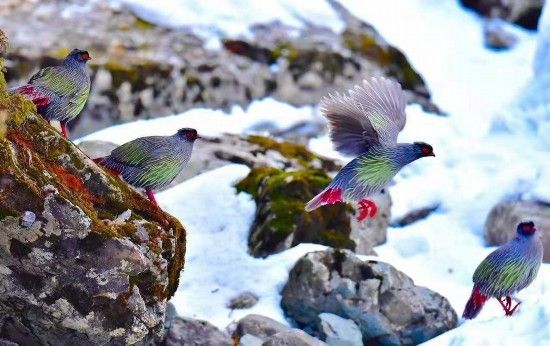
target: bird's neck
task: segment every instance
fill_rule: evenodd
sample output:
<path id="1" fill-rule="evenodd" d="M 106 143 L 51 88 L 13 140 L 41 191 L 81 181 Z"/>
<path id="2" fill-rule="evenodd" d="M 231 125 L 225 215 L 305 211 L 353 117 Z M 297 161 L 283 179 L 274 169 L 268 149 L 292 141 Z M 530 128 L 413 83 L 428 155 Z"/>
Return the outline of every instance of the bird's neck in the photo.
<path id="1" fill-rule="evenodd" d="M 66 59 L 63 61 L 63 65 L 66 67 L 82 69 L 84 69 L 85 65 L 85 63 L 77 61 L 77 60 L 70 58 L 72 59 Z"/>
<path id="2" fill-rule="evenodd" d="M 390 158 L 395 165 L 398 170 L 405 166 L 418 159 L 415 149 L 413 144 L 398 144 L 393 147 L 382 147 L 375 149 L 384 155 Z"/>

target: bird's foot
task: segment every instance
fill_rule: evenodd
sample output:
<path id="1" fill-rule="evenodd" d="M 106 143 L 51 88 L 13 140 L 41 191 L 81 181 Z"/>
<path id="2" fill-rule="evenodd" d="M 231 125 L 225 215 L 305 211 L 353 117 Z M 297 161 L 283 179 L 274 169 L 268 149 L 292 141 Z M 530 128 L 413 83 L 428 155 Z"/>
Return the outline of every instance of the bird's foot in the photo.
<path id="1" fill-rule="evenodd" d="M 147 189 L 146 192 L 146 194 L 149 199 L 155 206 L 159 207 L 159 206 L 154 195 L 152 191 Z"/>
<path id="2" fill-rule="evenodd" d="M 377 212 L 377 207 L 375 203 L 373 201 L 364 199 L 359 202 L 359 208 L 360 214 L 358 218 L 358 221 L 362 221 L 366 218 L 369 217 L 371 218 L 375 216 Z"/>
<path id="3" fill-rule="evenodd" d="M 497 298 L 504 311 L 506 316 L 512 316 L 513 314 L 517 309 L 521 303 L 520 301 L 515 303 L 517 304 L 512 308 L 512 299 L 509 295 L 504 298 L 501 297 Z"/>

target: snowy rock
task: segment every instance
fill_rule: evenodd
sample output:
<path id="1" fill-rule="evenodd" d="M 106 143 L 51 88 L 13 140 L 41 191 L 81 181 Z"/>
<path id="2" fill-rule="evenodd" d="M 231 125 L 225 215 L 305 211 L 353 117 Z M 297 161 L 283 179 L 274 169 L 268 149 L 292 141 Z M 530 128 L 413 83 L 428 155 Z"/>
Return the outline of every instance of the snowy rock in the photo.
<path id="1" fill-rule="evenodd" d="M 314 104 L 330 90 L 347 88 L 369 75 L 388 75 L 402 82 L 414 101 L 430 105 L 429 97 L 423 80 L 400 51 L 386 42 L 370 25 L 368 31 L 359 25 L 345 31 L 356 35 L 352 39 L 326 26 L 310 23 L 300 28 L 285 26 L 278 23 L 260 23 L 251 29 L 251 37 L 248 41 L 224 39 L 222 49 L 207 47 L 210 41 L 199 37 L 187 23 L 175 29 L 156 25 L 135 15 L 127 8 L 110 1 L 77 1 L 69 3 L 57 0 L 22 0 L 15 6 L 0 4 L 0 25 L 13 40 L 12 46 L 7 55 L 10 65 L 8 78 L 13 85 L 25 82 L 41 67 L 60 61 L 71 47 L 88 48 L 93 59 L 89 64 L 93 71 L 91 95 L 82 114 L 70 124 L 73 136 L 81 136 L 116 123 L 131 121 L 141 118 L 179 113 L 198 106 L 228 110 L 233 105 L 248 106 L 251 101 L 270 96 L 295 105 Z M 28 23 L 22 28 L 20 22 Z M 220 45 L 218 36 L 214 41 Z"/>
<path id="2" fill-rule="evenodd" d="M 356 246 L 354 252 L 361 255 L 371 255 L 375 254 L 373 247 L 382 244 L 386 242 L 387 229 L 389 225 L 391 217 L 391 198 L 387 189 L 386 189 L 369 197 L 377 206 L 379 211 L 377 213 L 373 218 L 367 218 L 362 221 L 358 221 L 356 217 L 350 218 L 351 228 L 350 238 L 355 242 Z M 357 206 L 354 206 L 356 214 L 357 216 L 358 214 Z"/>
<path id="3" fill-rule="evenodd" d="M 148 200 L 122 181 L 115 179 L 98 167 L 70 142 L 66 140 L 41 117 L 34 112 L 34 106 L 20 97 L 7 95 L 3 75 L 0 71 L 0 104 L 8 109 L 6 138 L 0 139 L 0 337 L 24 345 L 51 344 L 83 345 L 100 344 L 134 344 L 160 341 L 164 326 L 164 317 L 167 299 L 173 295 L 177 286 L 185 252 L 185 230 L 179 221 L 151 204 Z M 149 242 L 142 242 L 136 236 L 138 224 L 147 229 Z M 116 220 L 122 214 L 130 216 Z"/>
<path id="4" fill-rule="evenodd" d="M 485 226 L 485 239 L 489 245 L 501 245 L 507 242 L 516 235 L 516 228 L 519 223 L 525 221 L 533 221 L 542 239 L 544 251 L 543 254 L 543 262 L 550 263 L 550 204 L 537 201 L 517 201 L 515 202 L 502 202 L 493 207 L 486 219 Z"/>
<path id="5" fill-rule="evenodd" d="M 398 344 L 417 344 L 430 339 L 456 326 L 457 316 L 447 299 L 426 288 L 414 285 L 413 280 L 388 264 L 372 260 L 364 261 L 348 250 L 327 250 L 310 253 L 301 258 L 290 272 L 288 281 L 282 291 L 282 306 L 286 313 L 298 323 L 314 330 L 318 328 L 318 315 L 324 312 L 333 313 L 343 318 L 352 320 L 360 327 L 365 343 Z"/>
<path id="6" fill-rule="evenodd" d="M 292 329 L 287 331 L 277 333 L 267 339 L 261 346 L 318 346 L 327 345 L 326 343 L 319 340 L 313 337 L 301 330 L 296 329 Z"/>
<path id="7" fill-rule="evenodd" d="M 352 320 L 343 318 L 330 313 L 321 313 L 319 316 L 319 330 L 322 338 L 329 346 L 361 346 L 363 345 L 361 332 L 358 326 Z"/>
<path id="8" fill-rule="evenodd" d="M 246 334 L 239 339 L 239 346 L 262 346 L 263 342 L 263 340 L 262 339 L 252 335 L 248 334 Z"/>
<path id="9" fill-rule="evenodd" d="M 253 307 L 258 301 L 258 296 L 251 292 L 243 292 L 229 301 L 227 307 L 231 309 L 247 309 Z"/>
<path id="10" fill-rule="evenodd" d="M 291 329 L 287 326 L 268 317 L 263 316 L 255 314 L 250 314 L 241 319 L 238 323 L 235 331 L 235 335 L 239 337 L 246 335 L 252 335 L 261 339 L 264 340 L 273 335 L 278 333 L 287 331 Z"/>
<path id="11" fill-rule="evenodd" d="M 537 30 L 537 27 L 539 18 L 541 14 L 544 3 L 544 0 L 508 0 L 504 1 L 500 0 L 459 0 L 465 7 L 473 9 L 484 16 L 501 18 L 529 29 Z"/>
<path id="12" fill-rule="evenodd" d="M 225 346 L 224 345 L 230 346 L 232 343 L 230 336 L 221 331 L 213 325 L 206 321 L 197 320 L 188 318 L 176 317 L 172 322 L 164 341 L 165 346 L 207 345 Z"/>

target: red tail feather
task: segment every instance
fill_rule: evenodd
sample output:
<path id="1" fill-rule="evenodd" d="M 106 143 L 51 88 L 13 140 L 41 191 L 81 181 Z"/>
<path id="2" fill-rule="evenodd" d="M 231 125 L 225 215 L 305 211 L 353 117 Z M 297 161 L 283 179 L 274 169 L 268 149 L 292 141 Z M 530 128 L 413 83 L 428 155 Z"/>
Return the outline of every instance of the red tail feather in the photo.
<path id="1" fill-rule="evenodd" d="M 16 89 L 16 91 L 32 101 L 37 107 L 41 106 L 45 106 L 49 104 L 50 100 L 48 96 L 44 94 L 31 85 L 27 84 L 20 87 Z"/>
<path id="2" fill-rule="evenodd" d="M 316 196 L 310 201 L 306 204 L 305 210 L 309 212 L 323 205 L 337 203 L 342 201 L 342 190 L 339 188 L 328 188 Z"/>
<path id="3" fill-rule="evenodd" d="M 489 297 L 481 293 L 478 287 L 474 286 L 470 297 L 466 305 L 463 313 L 463 317 L 467 319 L 473 319 L 478 315 L 486 301 L 490 298 Z"/>
<path id="4" fill-rule="evenodd" d="M 104 158 L 105 157 L 100 157 L 92 159 L 92 161 L 98 164 L 101 164 L 103 162 Z"/>

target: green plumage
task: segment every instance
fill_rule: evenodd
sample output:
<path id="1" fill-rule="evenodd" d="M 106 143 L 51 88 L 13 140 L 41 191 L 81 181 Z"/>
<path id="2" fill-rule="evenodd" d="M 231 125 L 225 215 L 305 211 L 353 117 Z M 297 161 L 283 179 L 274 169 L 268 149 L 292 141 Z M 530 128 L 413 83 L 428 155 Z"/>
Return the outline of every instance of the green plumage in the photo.
<path id="1" fill-rule="evenodd" d="M 390 159 L 382 155 L 369 155 L 369 156 L 358 157 L 358 164 L 356 168 L 357 176 L 359 181 L 366 185 L 379 186 L 385 185 L 397 172 L 395 166 Z"/>

